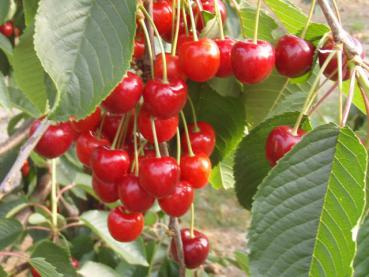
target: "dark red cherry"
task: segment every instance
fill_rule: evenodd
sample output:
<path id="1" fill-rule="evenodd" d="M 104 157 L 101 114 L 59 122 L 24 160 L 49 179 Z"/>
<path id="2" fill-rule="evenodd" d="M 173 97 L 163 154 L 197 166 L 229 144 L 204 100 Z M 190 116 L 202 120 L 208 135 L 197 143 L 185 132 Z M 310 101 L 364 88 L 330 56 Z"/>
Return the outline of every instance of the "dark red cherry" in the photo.
<path id="1" fill-rule="evenodd" d="M 181 171 L 181 180 L 185 180 L 191 184 L 193 188 L 199 189 L 207 185 L 208 181 L 211 171 L 211 163 L 207 155 L 200 153 L 200 154 L 193 156 L 186 155 L 181 157 L 180 167 Z"/>
<path id="2" fill-rule="evenodd" d="M 173 138 L 176 132 L 178 125 L 178 115 L 173 116 L 167 119 L 161 119 L 157 118 L 154 120 L 155 124 L 158 141 L 159 143 L 163 142 L 168 141 Z M 150 143 L 154 142 L 152 129 L 151 126 L 151 115 L 147 110 L 143 108 L 140 112 L 138 118 L 138 125 L 140 132 Z"/>
<path id="3" fill-rule="evenodd" d="M 88 131 L 92 131 L 96 129 L 98 126 L 100 122 L 101 114 L 101 110 L 98 106 L 95 111 L 91 114 L 85 118 L 77 121 L 73 120 L 71 120 L 71 125 L 75 131 L 79 133 L 83 133 Z"/>
<path id="4" fill-rule="evenodd" d="M 78 138 L 76 141 L 76 152 L 77 156 L 81 163 L 88 167 L 90 167 L 90 161 L 92 154 L 95 149 L 96 148 L 102 146 L 108 146 L 111 144 L 110 143 L 107 139 L 103 138 L 99 138 L 94 135 L 91 131 L 87 131 L 89 132 L 82 133 Z"/>
<path id="5" fill-rule="evenodd" d="M 109 232 L 114 239 L 121 242 L 127 242 L 134 241 L 141 233 L 143 229 L 144 225 L 144 218 L 142 213 L 130 213 L 126 210 L 124 206 L 120 206 L 113 209 L 109 214 L 107 222 Z"/>
<path id="6" fill-rule="evenodd" d="M 58 157 L 64 154 L 69 148 L 73 142 L 75 137 L 75 133 L 71 126 L 69 122 L 64 122 L 54 125 L 50 125 L 39 141 L 35 147 L 35 151 L 42 156 L 50 159 Z M 34 121 L 31 127 L 30 132 L 30 136 L 35 132 L 41 121 L 40 119 Z"/>
<path id="7" fill-rule="evenodd" d="M 182 110 L 185 105 L 187 100 L 187 96 L 188 92 L 186 83 L 178 79 L 168 83 L 164 83 L 160 80 L 149 80 L 146 85 L 143 95 L 144 101 L 144 106 L 147 111 L 152 115 L 161 119 L 167 119 L 172 117 L 178 114 Z"/>
<path id="8" fill-rule="evenodd" d="M 130 159 L 128 154 L 125 150 L 119 149 L 110 149 L 107 147 L 98 147 L 93 151 L 90 162 L 93 172 L 101 181 L 108 182 L 117 182 L 123 178 L 127 173 L 129 169 L 130 163 Z"/>
<path id="9" fill-rule="evenodd" d="M 291 127 L 283 125 L 284 126 L 278 126 L 273 129 L 270 133 L 266 141 L 266 157 L 269 162 L 271 166 L 274 166 L 280 158 L 281 158 L 294 147 L 295 144 L 297 144 L 305 133 L 303 130 L 298 129 L 297 135 L 293 135 L 292 132 L 293 129 Z"/>
<path id="10" fill-rule="evenodd" d="M 11 37 L 14 33 L 14 26 L 12 22 L 10 21 L 7 22 L 2 25 L 0 25 L 0 34 L 1 32 L 4 36 L 8 37 Z"/>
<path id="11" fill-rule="evenodd" d="M 171 157 L 163 157 L 159 158 L 156 157 L 152 158 L 145 158 L 140 161 L 139 182 L 142 187 L 149 193 L 153 196 L 157 198 L 161 198 L 167 196 L 171 194 L 175 191 L 175 187 L 179 180 L 180 174 L 180 170 L 176 160 Z"/>
<path id="12" fill-rule="evenodd" d="M 110 114 L 106 115 L 103 123 L 102 132 L 103 136 L 107 138 L 112 143 L 114 139 L 119 126 L 119 124 L 122 118 L 122 115 L 113 114 Z M 128 124 L 127 134 L 126 138 L 130 138 L 132 137 L 133 125 L 133 121 L 134 117 L 132 115 Z"/>
<path id="13" fill-rule="evenodd" d="M 134 50 L 133 57 L 136 59 L 142 59 L 144 55 L 145 51 L 145 41 L 144 36 L 142 32 L 137 32 L 136 35 L 134 42 Z"/>
<path id="14" fill-rule="evenodd" d="M 21 172 L 23 177 L 27 177 L 29 175 L 30 169 L 30 164 L 28 160 L 26 160 L 23 164 L 21 168 Z"/>
<path id="15" fill-rule="evenodd" d="M 204 20 L 197 5 L 195 4 L 193 8 L 194 15 L 196 20 L 196 26 L 197 30 L 201 31 L 204 27 Z M 215 15 L 215 7 L 214 0 L 209 0 L 207 1 L 202 1 L 202 7 L 203 11 L 205 11 L 211 13 Z M 222 1 L 220 0 L 216 0 L 218 1 L 218 5 L 221 16 L 222 21 L 223 23 L 226 21 L 227 17 L 227 12 L 226 7 Z"/>
<path id="16" fill-rule="evenodd" d="M 211 125 L 202 121 L 197 122 L 198 129 L 197 130 L 194 124 L 188 124 L 188 128 L 190 140 L 193 152 L 197 154 L 203 153 L 210 157 L 214 149 L 216 141 L 215 131 Z M 188 146 L 186 137 L 184 132 L 181 136 L 181 144 L 183 149 L 185 153 L 188 153 Z"/>
<path id="17" fill-rule="evenodd" d="M 218 71 L 216 75 L 218 77 L 227 77 L 231 75 L 232 75 L 233 71 L 232 72 L 231 55 L 232 48 L 235 43 L 235 40 L 231 38 L 226 38 L 222 40 L 220 39 L 215 39 L 215 41 L 218 46 L 220 53 L 220 65 Z"/>
<path id="18" fill-rule="evenodd" d="M 279 73 L 290 78 L 293 78 L 301 76 L 310 71 L 312 66 L 315 48 L 314 48 L 313 44 L 305 40 L 294 35 L 285 35 L 280 38 L 275 48 L 275 59 L 276 67 Z"/>
<path id="19" fill-rule="evenodd" d="M 208 239 L 206 235 L 194 229 L 194 235 L 192 238 L 190 230 L 191 229 L 185 228 L 181 230 L 181 239 L 182 239 L 185 264 L 187 268 L 192 269 L 196 268 L 203 264 L 206 260 L 208 256 L 210 247 Z M 174 240 L 171 240 L 171 254 L 174 259 L 178 262 L 177 252 Z"/>
<path id="20" fill-rule="evenodd" d="M 107 203 L 112 203 L 118 200 L 119 198 L 116 184 L 114 183 L 105 182 L 100 180 L 95 176 L 93 176 L 92 179 L 92 186 L 95 193 L 102 202 Z"/>
<path id="21" fill-rule="evenodd" d="M 192 80 L 198 82 L 205 82 L 209 80 L 215 76 L 219 68 L 220 62 L 220 54 L 219 49 L 217 45 L 213 40 L 206 38 L 202 38 L 201 40 L 183 43 L 179 49 L 179 56 L 180 64 L 184 73 Z"/>
<path id="22" fill-rule="evenodd" d="M 172 7 L 167 1 L 163 0 L 159 0 L 153 3 L 153 17 L 155 25 L 158 31 L 161 36 L 165 36 L 167 33 L 171 33 L 172 31 L 172 18 L 173 16 Z"/>
<path id="23" fill-rule="evenodd" d="M 140 77 L 135 74 L 131 72 L 127 72 L 127 76 L 123 78 L 123 79 L 108 97 L 104 100 L 102 104 L 105 109 L 109 112 L 119 114 L 126 113 L 134 108 L 141 96 L 143 89 L 143 83 Z"/>
<path id="24" fill-rule="evenodd" d="M 174 192 L 170 195 L 159 199 L 159 204 L 161 208 L 164 212 L 170 216 L 176 217 L 180 217 L 184 215 L 188 210 L 193 202 L 194 196 L 193 188 L 188 182 L 184 181 L 180 181 L 176 186 Z"/>
<path id="25" fill-rule="evenodd" d="M 166 56 L 167 70 L 167 77 L 169 81 L 173 81 L 179 79 L 183 81 L 186 81 L 187 77 L 186 76 L 182 70 L 181 66 L 180 68 L 179 58 L 178 56 L 174 56 L 169 53 L 166 53 L 165 56 Z M 162 55 L 158 54 L 155 61 L 154 68 L 155 75 L 157 79 L 162 79 L 163 77 L 163 70 Z"/>
<path id="26" fill-rule="evenodd" d="M 254 84 L 259 83 L 266 79 L 271 73 L 273 69 L 275 61 L 275 56 L 274 51 L 272 46 L 268 41 L 258 40 L 256 45 L 252 40 L 246 40 L 244 41 L 240 41 L 235 44 L 232 49 L 231 57 L 232 65 L 233 72 L 236 78 L 243 83 L 248 84 Z"/>
<path id="27" fill-rule="evenodd" d="M 128 210 L 132 212 L 144 212 L 148 210 L 153 204 L 155 200 L 155 198 L 147 193 L 139 184 L 138 176 L 130 175 L 126 175 L 118 184 L 118 190 L 119 198 L 126 208 Z"/>

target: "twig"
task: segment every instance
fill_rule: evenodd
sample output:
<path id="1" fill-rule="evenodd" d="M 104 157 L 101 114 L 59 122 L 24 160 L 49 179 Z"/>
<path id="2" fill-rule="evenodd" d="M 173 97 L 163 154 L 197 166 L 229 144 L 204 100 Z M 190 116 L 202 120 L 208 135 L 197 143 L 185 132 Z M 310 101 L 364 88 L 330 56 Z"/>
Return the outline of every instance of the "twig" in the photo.
<path id="1" fill-rule="evenodd" d="M 28 120 L 22 124 L 16 132 L 12 135 L 5 141 L 1 143 L 0 144 L 0 156 L 14 148 L 20 144 L 27 136 L 32 122 Z"/>
<path id="2" fill-rule="evenodd" d="M 173 217 L 170 217 L 170 221 L 169 226 L 170 230 L 172 231 L 174 235 L 173 238 L 175 243 L 177 256 L 179 263 L 179 277 L 185 277 L 186 273 L 186 269 L 185 264 L 183 252 L 183 246 L 181 238 L 180 229 L 178 221 L 178 219 Z"/>

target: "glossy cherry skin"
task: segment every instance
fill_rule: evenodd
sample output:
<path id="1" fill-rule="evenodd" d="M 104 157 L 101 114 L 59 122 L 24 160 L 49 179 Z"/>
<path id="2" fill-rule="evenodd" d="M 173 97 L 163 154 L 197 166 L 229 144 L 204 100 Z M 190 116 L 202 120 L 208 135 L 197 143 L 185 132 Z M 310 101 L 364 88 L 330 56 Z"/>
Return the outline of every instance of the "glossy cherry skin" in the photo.
<path id="1" fill-rule="evenodd" d="M 21 172 L 23 177 L 27 177 L 29 175 L 30 169 L 30 164 L 28 160 L 26 160 L 22 166 L 21 168 Z"/>
<path id="2" fill-rule="evenodd" d="M 231 54 L 232 48 L 235 43 L 235 40 L 231 38 L 226 38 L 222 40 L 220 39 L 215 39 L 215 41 L 218 46 L 220 53 L 220 65 L 218 71 L 216 75 L 218 77 L 228 77 L 232 75 L 233 74 L 231 60 Z"/>
<path id="3" fill-rule="evenodd" d="M 117 182 L 123 178 L 127 173 L 129 169 L 130 163 L 130 159 L 128 154 L 125 150 L 119 149 L 110 149 L 107 147 L 101 146 L 103 147 L 98 147 L 93 151 L 90 162 L 93 171 L 97 178 L 105 182 Z"/>
<path id="4" fill-rule="evenodd" d="M 126 175 L 118 184 L 118 191 L 119 197 L 121 201 L 124 205 L 126 209 L 132 212 L 144 212 L 151 208 L 155 200 L 155 198 L 147 193 L 144 189 L 140 186 L 138 177 L 133 175 Z"/>
<path id="5" fill-rule="evenodd" d="M 8 37 L 11 37 L 14 33 L 14 26 L 12 22 L 10 21 L 7 22 L 2 25 L 0 25 L 0 34 L 1 32 L 4 36 Z"/>
<path id="6" fill-rule="evenodd" d="M 161 119 L 157 118 L 154 120 L 158 141 L 159 143 L 163 142 L 168 141 L 175 136 L 178 125 L 178 115 L 173 116 L 167 119 Z M 154 142 L 153 134 L 151 126 L 151 115 L 147 110 L 143 108 L 140 112 L 138 118 L 138 125 L 140 132 L 150 143 Z"/>
<path id="7" fill-rule="evenodd" d="M 153 3 L 153 17 L 155 25 L 158 31 L 161 36 L 165 36 L 167 34 L 172 32 L 172 20 L 173 14 L 172 7 L 167 1 L 163 0 L 159 0 Z"/>
<path id="8" fill-rule="evenodd" d="M 244 41 L 240 41 L 235 44 L 232 49 L 231 57 L 232 65 L 233 72 L 236 78 L 243 83 L 248 84 L 254 84 L 259 83 L 266 79 L 271 73 L 273 69 L 275 61 L 275 57 L 274 50 L 272 46 L 268 41 L 258 40 L 256 45 L 252 40 L 246 40 Z"/>
<path id="9" fill-rule="evenodd" d="M 147 111 L 152 115 L 161 119 L 167 119 L 177 115 L 182 110 L 186 103 L 188 91 L 186 83 L 178 79 L 168 83 L 164 83 L 160 80 L 149 80 L 146 85 L 143 95 L 144 101 L 144 106 Z"/>
<path id="10" fill-rule="evenodd" d="M 192 186 L 188 182 L 184 181 L 180 181 L 176 186 L 174 192 L 168 196 L 159 199 L 159 204 L 161 208 L 164 212 L 170 216 L 175 217 L 180 217 L 184 215 L 189 209 L 194 199 L 194 194 Z"/>
<path id="11" fill-rule="evenodd" d="M 197 189 L 202 188 L 208 184 L 209 177 L 211 172 L 211 162 L 206 154 L 201 153 L 194 156 L 185 155 L 181 157 L 180 167 L 181 171 L 181 179 L 186 181 L 190 183 L 193 188 Z"/>
<path id="12" fill-rule="evenodd" d="M 133 57 L 136 59 L 142 59 L 144 55 L 145 51 L 145 41 L 144 36 L 142 32 L 137 32 L 136 35 L 134 42 L 134 50 Z"/>
<path id="13" fill-rule="evenodd" d="M 296 136 L 292 134 L 292 128 L 288 126 L 282 125 L 283 126 L 278 126 L 273 129 L 269 134 L 266 143 L 266 157 L 269 162 L 271 166 L 274 166 L 280 158 L 281 158 L 294 147 L 295 144 L 297 144 L 305 133 L 304 131 L 299 129 Z"/>
<path id="14" fill-rule="evenodd" d="M 102 104 L 104 108 L 108 111 L 112 113 L 120 114 L 125 113 L 129 111 L 134 108 L 140 98 L 142 94 L 143 88 L 143 83 L 140 77 L 135 74 L 131 72 L 127 72 L 127 76 L 123 78 L 123 79 L 108 97 Z"/>
<path id="15" fill-rule="evenodd" d="M 194 229 L 194 237 L 191 237 L 190 228 L 185 228 L 181 230 L 181 238 L 183 245 L 184 258 L 185 262 L 186 268 L 191 269 L 197 268 L 205 262 L 207 258 L 209 253 L 210 247 L 208 239 L 206 235 Z M 178 262 L 177 252 L 174 240 L 172 240 L 170 250 L 171 248 L 171 254 L 174 259 Z"/>
<path id="16" fill-rule="evenodd" d="M 209 80 L 215 76 L 218 71 L 220 64 L 220 54 L 219 49 L 217 45 L 213 40 L 206 38 L 202 38 L 201 40 L 183 43 L 179 49 L 179 58 L 181 67 L 183 71 L 186 75 L 190 79 L 197 82 L 205 82 Z"/>
<path id="17" fill-rule="evenodd" d="M 102 202 L 107 203 L 112 203 L 118 200 L 119 198 L 117 189 L 117 185 L 114 183 L 105 182 L 100 180 L 95 176 L 93 176 L 92 181 L 92 186 L 95 193 Z"/>
<path id="18" fill-rule="evenodd" d="M 197 130 L 194 124 L 189 124 L 188 127 L 189 134 L 191 146 L 194 154 L 198 154 L 203 153 L 210 157 L 215 147 L 216 141 L 216 136 L 213 127 L 209 124 L 202 121 L 197 122 L 198 129 Z M 187 141 L 184 131 L 181 136 L 181 144 L 184 152 L 188 154 L 188 148 Z"/>
<path id="19" fill-rule="evenodd" d="M 182 69 L 179 62 L 179 58 L 178 56 L 174 56 L 169 53 L 166 53 L 165 56 L 166 56 L 167 70 L 167 77 L 169 81 L 173 81 L 179 79 L 183 81 L 186 81 L 187 77 L 182 70 Z M 154 68 L 155 75 L 157 79 L 162 79 L 163 77 L 163 70 L 162 55 L 158 54 L 156 57 L 155 61 Z"/>
<path id="20" fill-rule="evenodd" d="M 175 191 L 176 184 L 178 183 L 180 175 L 180 169 L 174 158 L 170 157 L 163 157 L 159 158 L 156 157 L 152 158 L 146 158 L 141 160 L 140 162 L 139 183 L 148 193 L 157 198 L 165 197 L 171 194 Z"/>
<path id="21" fill-rule="evenodd" d="M 182 46 L 183 45 L 187 42 L 191 42 L 195 41 L 193 39 L 193 33 L 191 32 L 189 32 L 188 36 L 186 33 L 179 35 L 177 43 L 177 52 L 179 52 Z"/>
<path id="22" fill-rule="evenodd" d="M 46 158 L 52 159 L 58 157 L 62 155 L 69 149 L 72 144 L 75 137 L 75 133 L 71 126 L 69 122 L 64 122 L 49 126 L 37 144 L 35 148 L 35 152 Z M 39 119 L 34 121 L 30 129 L 30 136 L 35 132 L 41 121 Z"/>
<path id="23" fill-rule="evenodd" d="M 111 144 L 110 143 L 107 139 L 103 138 L 99 138 L 95 136 L 92 132 L 93 131 L 87 131 L 89 132 L 82 133 L 78 138 L 76 141 L 76 153 L 78 158 L 82 164 L 88 167 L 90 167 L 90 160 L 93 152 L 97 147 L 104 146 L 108 146 Z"/>
<path id="24" fill-rule="evenodd" d="M 303 39 L 293 35 L 285 35 L 280 38 L 275 48 L 275 61 L 277 70 L 280 74 L 290 78 L 293 78 L 301 76 L 311 70 L 313 62 L 314 54 L 314 46 L 309 42 Z"/>
<path id="25" fill-rule="evenodd" d="M 107 138 L 110 142 L 113 142 L 115 136 L 119 126 L 119 124 L 122 118 L 122 115 L 113 114 L 110 114 L 106 115 L 103 123 L 102 132 L 103 136 Z M 129 138 L 132 136 L 133 126 L 133 121 L 134 117 L 132 115 L 128 124 L 127 132 L 127 136 L 125 137 Z"/>
<path id="26" fill-rule="evenodd" d="M 76 132 L 81 133 L 82 133 L 95 130 L 98 126 L 100 122 L 101 116 L 101 110 L 98 106 L 95 111 L 91 114 L 85 118 L 77 121 L 73 120 L 71 120 L 71 125 Z"/>
<path id="27" fill-rule="evenodd" d="M 130 213 L 126 210 L 124 206 L 120 206 L 113 209 L 109 214 L 107 222 L 109 232 L 114 239 L 121 242 L 130 242 L 135 240 L 141 233 L 143 229 L 144 225 L 144 218 L 142 213 Z"/>

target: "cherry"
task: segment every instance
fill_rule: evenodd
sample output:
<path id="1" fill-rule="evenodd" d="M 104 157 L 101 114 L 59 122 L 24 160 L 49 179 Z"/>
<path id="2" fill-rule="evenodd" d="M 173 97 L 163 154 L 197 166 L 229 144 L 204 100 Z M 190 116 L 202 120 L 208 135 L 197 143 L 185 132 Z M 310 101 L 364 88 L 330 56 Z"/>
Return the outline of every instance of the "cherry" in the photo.
<path id="1" fill-rule="evenodd" d="M 134 42 L 134 50 L 133 57 L 136 59 L 142 59 L 144 55 L 145 51 L 145 41 L 144 36 L 142 32 L 137 32 L 136 35 Z"/>
<path id="2" fill-rule="evenodd" d="M 293 78 L 301 76 L 311 70 L 313 62 L 315 48 L 311 43 L 303 39 L 293 35 L 285 35 L 280 38 L 275 48 L 275 61 L 277 70 L 280 74 L 290 78 Z"/>
<path id="3" fill-rule="evenodd" d="M 80 266 L 80 264 L 78 260 L 72 257 L 71 260 L 71 264 L 73 268 L 78 269 Z"/>
<path id="4" fill-rule="evenodd" d="M 123 115 L 109 114 L 105 116 L 105 117 L 102 128 L 102 132 L 103 136 L 107 138 L 110 142 L 113 142 L 121 120 Z M 133 130 L 133 116 L 131 116 L 128 125 L 126 138 L 130 138 Z"/>
<path id="5" fill-rule="evenodd" d="M 194 229 L 194 235 L 192 238 L 190 230 L 191 229 L 185 228 L 181 230 L 181 238 L 183 245 L 183 249 L 185 264 L 188 269 L 193 269 L 198 267 L 205 262 L 208 256 L 210 247 L 208 239 L 206 235 Z M 172 240 L 170 250 L 171 248 L 171 254 L 174 259 L 178 262 L 177 249 L 174 240 Z"/>
<path id="6" fill-rule="evenodd" d="M 92 130 L 92 131 L 96 129 L 98 126 L 100 122 L 101 114 L 101 110 L 98 106 L 95 111 L 91 114 L 85 118 L 77 121 L 73 120 L 71 120 L 71 125 L 75 131 L 81 133 L 86 132 Z"/>
<path id="7" fill-rule="evenodd" d="M 69 122 L 62 122 L 55 125 L 49 126 L 35 147 L 35 151 L 42 156 L 50 159 L 58 157 L 64 154 L 69 148 L 73 142 L 74 138 L 75 138 L 75 134 Z M 41 121 L 40 119 L 34 121 L 30 129 L 30 136 L 35 132 Z"/>
<path id="8" fill-rule="evenodd" d="M 156 129 L 157 137 L 159 143 L 163 142 L 168 141 L 173 138 L 176 132 L 178 125 L 178 115 L 165 119 L 161 119 L 157 118 L 154 121 Z M 151 115 L 147 110 L 143 108 L 140 112 L 138 118 L 138 126 L 141 133 L 150 143 L 154 142 L 153 134 L 151 126 Z"/>
<path id="9" fill-rule="evenodd" d="M 269 162 L 271 166 L 274 166 L 280 158 L 281 158 L 294 147 L 295 144 L 297 144 L 305 133 L 303 130 L 299 129 L 296 136 L 292 134 L 292 128 L 288 126 L 283 125 L 276 127 L 270 132 L 266 142 L 266 157 Z"/>
<path id="10" fill-rule="evenodd" d="M 171 194 L 175 191 L 175 187 L 179 180 L 180 174 L 180 170 L 176 160 L 171 157 L 156 157 L 152 158 L 147 158 L 140 160 L 139 184 L 149 193 L 157 198 L 161 198 L 167 196 Z"/>
<path id="11" fill-rule="evenodd" d="M 172 7 L 167 1 L 163 0 L 160 0 L 153 3 L 153 19 L 156 27 L 160 35 L 161 36 L 165 37 L 166 35 L 167 34 L 172 32 L 172 20 L 173 14 Z"/>
<path id="12" fill-rule="evenodd" d="M 275 56 L 274 51 L 272 46 L 268 41 L 258 40 L 256 45 L 252 40 L 246 40 L 244 41 L 240 41 L 235 44 L 232 49 L 231 57 L 232 65 L 233 72 L 237 79 L 246 84 L 254 84 L 259 83 L 267 78 L 271 73 L 273 69 L 275 61 Z"/>
<path id="13" fill-rule="evenodd" d="M 167 77 L 169 81 L 173 81 L 179 79 L 183 81 L 186 81 L 187 77 L 186 76 L 182 70 L 181 66 L 180 68 L 179 58 L 178 56 L 174 56 L 169 53 L 166 53 L 165 56 L 166 56 L 167 70 Z M 163 69 L 162 58 L 161 54 L 157 54 L 154 66 L 154 70 L 156 78 L 161 79 L 163 78 Z"/>
<path id="14" fill-rule="evenodd" d="M 141 96 L 143 89 L 143 83 L 140 77 L 135 74 L 131 72 L 127 72 L 127 76 L 123 78 L 123 79 L 113 91 L 105 100 L 102 104 L 104 108 L 110 112 L 119 114 L 123 113 L 127 113 L 129 111 L 134 108 Z"/>
<path id="15" fill-rule="evenodd" d="M 88 132 L 81 134 L 78 138 L 76 142 L 76 152 L 77 156 L 81 163 L 88 167 L 90 167 L 90 161 L 92 154 L 95 149 L 96 148 L 100 146 L 108 146 L 111 144 L 110 143 L 107 139 L 103 138 L 99 138 L 95 136 L 92 132 L 93 131 L 88 131 Z"/>
<path id="16" fill-rule="evenodd" d="M 215 41 L 218 46 L 220 53 L 220 65 L 218 71 L 216 75 L 218 77 L 227 77 L 232 75 L 231 53 L 233 45 L 235 44 L 235 40 L 232 38 L 228 38 L 228 37 L 224 39 L 215 39 Z"/>
<path id="17" fill-rule="evenodd" d="M 155 198 L 150 195 L 139 185 L 139 181 L 137 176 L 131 175 L 126 175 L 118 185 L 118 190 L 119 198 L 126 208 L 128 210 L 132 212 L 144 212 L 150 208 L 154 204 Z"/>
<path id="18" fill-rule="evenodd" d="M 159 199 L 159 204 L 162 210 L 167 214 L 173 217 L 180 217 L 184 215 L 188 210 L 193 202 L 194 197 L 194 193 L 192 187 L 187 181 L 181 181 L 176 185 L 174 193 L 170 195 L 163 198 Z"/>
<path id="19" fill-rule="evenodd" d="M 142 213 L 130 213 L 126 210 L 124 206 L 118 206 L 112 210 L 109 214 L 107 222 L 109 232 L 114 239 L 121 242 L 127 242 L 134 241 L 141 233 L 143 229 L 144 225 L 144 218 Z"/>
<path id="20" fill-rule="evenodd" d="M 198 129 L 197 130 L 194 124 L 189 124 L 188 127 L 189 134 L 191 146 L 194 153 L 197 154 L 203 153 L 210 157 L 214 149 L 216 140 L 215 137 L 215 131 L 211 125 L 202 121 L 197 122 Z M 184 132 L 181 136 L 181 142 L 184 152 L 187 153 L 188 151 L 187 144 L 187 140 Z"/>
<path id="21" fill-rule="evenodd" d="M 182 46 L 183 45 L 187 42 L 191 42 L 195 41 L 193 39 L 193 33 L 191 32 L 189 32 L 188 36 L 186 33 L 179 35 L 177 42 L 177 46 L 178 52 L 179 52 Z"/>
<path id="22" fill-rule="evenodd" d="M 93 176 L 92 181 L 92 186 L 95 193 L 99 198 L 99 199 L 105 203 L 112 203 L 118 200 L 119 198 L 116 184 L 114 183 L 105 182 L 100 180 L 95 176 Z"/>
<path id="23" fill-rule="evenodd" d="M 92 154 L 90 162 L 93 171 L 97 178 L 105 182 L 116 182 L 122 179 L 123 176 L 126 175 L 130 165 L 130 159 L 128 154 L 125 150 L 119 149 L 110 149 L 104 146 L 100 146 L 95 149 Z"/>
<path id="24" fill-rule="evenodd" d="M 4 36 L 8 37 L 11 37 L 14 33 L 14 26 L 12 22 L 10 21 L 7 22 L 2 25 L 0 25 L 0 34 L 1 32 Z"/>
<path id="25" fill-rule="evenodd" d="M 144 106 L 147 111 L 152 115 L 157 117 L 161 119 L 167 119 L 172 117 L 178 114 L 182 110 L 186 103 L 187 97 L 188 92 L 186 83 L 178 79 L 168 83 L 164 83 L 160 80 L 149 80 L 146 85 L 143 95 L 144 99 Z"/>
<path id="26" fill-rule="evenodd" d="M 30 165 L 28 160 L 26 160 L 22 166 L 21 168 L 21 172 L 23 177 L 27 177 L 29 175 L 30 171 Z"/>
<path id="27" fill-rule="evenodd" d="M 180 167 L 181 171 L 181 179 L 189 182 L 192 186 L 192 187 L 197 189 L 205 186 L 208 184 L 208 180 L 211 172 L 211 163 L 208 157 L 205 154 L 201 153 L 200 154 L 193 156 L 186 155 L 181 157 Z"/>
<path id="28" fill-rule="evenodd" d="M 196 26 L 197 30 L 201 31 L 204 27 L 204 22 L 202 14 L 201 15 L 200 10 L 196 4 L 193 9 L 194 14 L 196 21 Z M 207 1 L 201 1 L 202 3 L 202 8 L 203 10 L 212 14 L 215 14 L 215 7 L 214 0 L 209 0 Z M 224 23 L 226 21 L 227 17 L 227 12 L 226 7 L 222 1 L 221 0 L 217 0 L 222 22 Z"/>
<path id="29" fill-rule="evenodd" d="M 209 80 L 215 76 L 219 68 L 220 62 L 220 54 L 219 49 L 216 43 L 212 40 L 208 38 L 203 38 L 197 41 L 190 41 L 182 44 L 179 50 L 179 56 L 180 64 L 184 73 L 192 80 L 198 82 L 204 82 Z"/>

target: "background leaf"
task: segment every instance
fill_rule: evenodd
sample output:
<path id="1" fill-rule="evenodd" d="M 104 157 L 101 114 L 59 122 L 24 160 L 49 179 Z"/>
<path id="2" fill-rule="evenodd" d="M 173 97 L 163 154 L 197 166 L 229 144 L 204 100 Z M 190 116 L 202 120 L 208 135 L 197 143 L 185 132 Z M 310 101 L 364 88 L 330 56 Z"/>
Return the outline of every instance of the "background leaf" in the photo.
<path id="1" fill-rule="evenodd" d="M 120 276 L 117 272 L 108 266 L 104 264 L 88 261 L 82 267 L 79 271 L 79 274 L 84 277 L 116 277 Z"/>
<path id="2" fill-rule="evenodd" d="M 232 153 L 228 155 L 214 167 L 212 169 L 209 181 L 213 187 L 213 188 L 218 189 L 222 188 L 225 189 L 229 189 L 234 187 L 234 185 L 235 181 L 233 172 L 234 160 L 234 152 L 232 152 Z"/>
<path id="3" fill-rule="evenodd" d="M 0 25 L 4 23 L 7 19 L 7 18 L 10 8 L 11 1 L 9 0 L 1 0 L 0 3 Z"/>
<path id="4" fill-rule="evenodd" d="M 45 258 L 31 258 L 29 264 L 38 271 L 42 277 L 62 277 L 65 275 L 63 275 L 58 272 L 57 272 L 55 267 L 45 260 Z"/>
<path id="5" fill-rule="evenodd" d="M 23 231 L 23 229 L 21 224 L 18 220 L 1 218 L 0 221 L 0 249 L 2 249 L 11 244 L 16 240 Z"/>
<path id="6" fill-rule="evenodd" d="M 35 16 L 37 11 L 39 0 L 23 0 L 22 2 L 23 4 L 25 21 L 26 25 L 27 26 L 31 25 L 34 21 Z"/>
<path id="7" fill-rule="evenodd" d="M 13 54 L 13 49 L 11 44 L 8 38 L 6 37 L 1 33 L 0 34 L 0 49 L 6 54 L 8 58 L 11 58 Z"/>
<path id="8" fill-rule="evenodd" d="M 357 277 L 364 277 L 369 276 L 369 266 L 368 268 L 369 260 L 369 219 L 367 215 L 364 222 L 360 227 L 360 228 L 358 236 L 358 245 L 357 254 L 354 261 L 354 268 L 355 272 L 354 276 Z"/>

